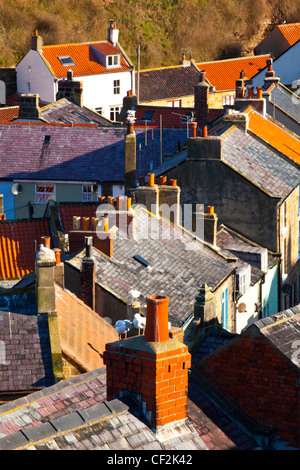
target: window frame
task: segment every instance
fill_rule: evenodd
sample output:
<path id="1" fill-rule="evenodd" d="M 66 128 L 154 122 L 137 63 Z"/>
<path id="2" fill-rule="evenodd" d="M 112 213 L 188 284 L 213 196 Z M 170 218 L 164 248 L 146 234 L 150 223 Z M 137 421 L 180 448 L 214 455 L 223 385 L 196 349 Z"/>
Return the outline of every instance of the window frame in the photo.
<path id="1" fill-rule="evenodd" d="M 38 182 L 40 183 L 35 183 L 35 204 L 47 204 L 49 200 L 56 200 L 56 185 L 55 183 L 43 182 Z M 43 187 L 43 185 L 45 190 L 43 191 L 37 191 L 38 187 Z M 46 191 L 46 188 L 51 186 L 53 189 L 53 191 Z M 37 196 L 40 196 L 40 198 L 37 198 Z M 41 198 L 41 196 L 44 196 L 44 198 Z"/>
<path id="2" fill-rule="evenodd" d="M 82 202 L 93 202 L 94 199 L 93 196 L 94 191 L 93 188 L 94 185 L 89 183 L 86 183 L 82 184 Z M 85 186 L 86 187 L 89 187 L 90 191 L 84 191 Z"/>
<path id="3" fill-rule="evenodd" d="M 121 106 L 119 105 L 115 105 L 117 106 L 111 106 L 109 110 L 110 112 L 110 120 L 115 122 L 117 119 L 117 117 L 121 110 Z M 117 110 L 119 111 L 116 111 Z"/>
<path id="4" fill-rule="evenodd" d="M 107 68 L 116 68 L 120 67 L 120 54 L 109 54 L 111 55 L 107 55 L 107 57 L 106 64 Z"/>
<path id="5" fill-rule="evenodd" d="M 119 95 L 121 92 L 121 86 L 120 79 L 115 79 L 117 80 L 113 80 L 113 94 L 115 95 Z"/>

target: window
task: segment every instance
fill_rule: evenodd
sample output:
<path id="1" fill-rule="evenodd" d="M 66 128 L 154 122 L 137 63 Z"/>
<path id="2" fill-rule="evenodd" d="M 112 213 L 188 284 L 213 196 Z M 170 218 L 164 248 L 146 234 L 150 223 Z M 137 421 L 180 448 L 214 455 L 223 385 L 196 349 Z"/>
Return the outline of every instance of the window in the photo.
<path id="1" fill-rule="evenodd" d="M 113 83 L 113 93 L 116 94 L 120 94 L 120 80 L 114 80 Z"/>
<path id="2" fill-rule="evenodd" d="M 171 100 L 173 101 L 168 101 L 167 104 L 168 107 L 180 107 L 181 105 L 181 100 Z"/>
<path id="3" fill-rule="evenodd" d="M 222 292 L 222 325 L 224 329 L 228 329 L 228 289 L 226 289 L 226 290 Z"/>
<path id="4" fill-rule="evenodd" d="M 31 85 L 30 82 L 27 82 L 27 93 L 30 93 L 31 89 Z"/>
<path id="5" fill-rule="evenodd" d="M 107 66 L 110 67 L 116 67 L 120 65 L 120 55 L 109 55 L 111 56 L 107 56 Z"/>
<path id="6" fill-rule="evenodd" d="M 121 107 L 119 106 L 114 106 L 116 107 L 111 107 L 110 110 L 110 120 L 112 121 L 116 121 L 120 111 Z"/>
<path id="7" fill-rule="evenodd" d="M 93 201 L 93 195 L 94 189 L 92 184 L 83 184 L 82 187 L 82 202 L 86 202 Z"/>
<path id="8" fill-rule="evenodd" d="M 79 118 L 85 121 L 86 122 L 90 123 L 91 122 L 90 119 L 80 113 L 76 112 L 77 111 L 72 111 L 72 115 L 73 114 Z"/>
<path id="9" fill-rule="evenodd" d="M 251 268 L 249 264 L 248 267 L 242 271 L 238 271 L 237 274 L 237 288 L 239 292 L 243 295 L 249 290 L 251 278 Z"/>
<path id="10" fill-rule="evenodd" d="M 103 111 L 102 107 L 98 108 L 95 108 L 95 111 L 100 115 L 104 114 L 103 113 Z"/>
<path id="11" fill-rule="evenodd" d="M 61 64 L 65 66 L 69 66 L 76 65 L 72 58 L 69 56 L 61 56 L 57 58 L 60 60 Z"/>
<path id="12" fill-rule="evenodd" d="M 109 184 L 102 184 L 102 197 L 103 195 L 106 199 L 108 196 L 112 196 L 112 186 Z"/>
<path id="13" fill-rule="evenodd" d="M 40 204 L 45 204 L 50 200 L 55 200 L 56 197 L 55 193 L 56 191 L 55 184 L 47 183 L 40 183 L 35 185 L 35 203 Z"/>
<path id="14" fill-rule="evenodd" d="M 31 65 L 28 65 L 28 72 L 31 72 L 32 70 L 32 69 Z"/>
<path id="15" fill-rule="evenodd" d="M 154 112 L 155 111 L 146 111 L 142 119 L 140 120 L 145 121 L 150 121 L 152 119 Z"/>

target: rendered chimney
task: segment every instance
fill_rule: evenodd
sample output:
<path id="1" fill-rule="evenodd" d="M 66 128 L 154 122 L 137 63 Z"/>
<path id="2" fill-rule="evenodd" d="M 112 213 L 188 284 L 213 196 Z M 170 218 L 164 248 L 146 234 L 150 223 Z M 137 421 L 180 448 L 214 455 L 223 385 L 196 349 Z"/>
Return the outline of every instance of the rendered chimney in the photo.
<path id="1" fill-rule="evenodd" d="M 35 30 L 33 35 L 32 38 L 31 45 L 31 49 L 37 51 L 41 51 L 43 45 L 43 41 L 41 36 L 38 35 L 38 30 Z"/>
<path id="2" fill-rule="evenodd" d="M 20 105 L 18 118 L 21 119 L 34 119 L 38 120 L 41 119 L 41 109 L 39 105 L 39 95 L 37 94 L 21 94 L 20 99 Z"/>
<path id="3" fill-rule="evenodd" d="M 81 264 L 80 277 L 80 299 L 87 305 L 92 309 L 95 310 L 95 260 L 92 256 L 91 250 L 93 243 L 93 237 L 85 237 L 85 248 L 86 252 Z"/>
<path id="4" fill-rule="evenodd" d="M 199 83 L 194 86 L 194 98 L 195 104 L 194 104 L 196 120 L 199 127 L 204 128 L 204 133 L 209 121 L 208 119 L 209 111 L 209 86 L 206 82 L 205 77 L 206 79 L 206 72 L 201 70 L 200 75 Z"/>
<path id="5" fill-rule="evenodd" d="M 97 216 L 102 219 L 102 230 L 106 233 L 109 229 L 109 227 L 117 227 L 131 238 L 134 237 L 136 227 L 135 212 L 131 205 L 132 201 L 131 197 L 125 196 L 118 196 L 114 204 L 114 198 L 109 197 L 106 204 L 105 201 L 97 207 Z"/>
<path id="6" fill-rule="evenodd" d="M 147 310 L 145 335 L 137 336 L 113 343 L 107 344 L 103 359 L 107 369 L 107 400 L 129 396 L 135 400 L 144 416 L 154 431 L 159 431 L 163 425 L 187 419 L 188 370 L 191 365 L 191 356 L 188 351 L 188 347 L 176 339 L 176 332 L 168 332 L 168 297 L 156 295 L 147 298 Z M 183 330 L 172 328 L 172 330 Z"/>
<path id="7" fill-rule="evenodd" d="M 53 312 L 56 310 L 55 295 L 54 276 L 54 268 L 56 264 L 55 256 L 54 251 L 46 252 L 39 250 L 36 254 L 37 294 L 38 313 L 42 313 Z"/>
<path id="8" fill-rule="evenodd" d="M 192 227 L 194 232 L 201 238 L 206 242 L 214 246 L 216 246 L 217 227 L 217 223 L 218 219 L 214 211 L 214 206 L 208 206 L 206 214 L 201 210 L 196 210 L 192 215 Z M 203 206 L 200 207 L 203 208 Z"/>
<path id="9" fill-rule="evenodd" d="M 107 40 L 113 44 L 114 45 L 116 45 L 118 42 L 119 31 L 117 28 L 116 23 L 115 21 L 111 19 L 110 21 L 110 25 L 108 29 Z"/>

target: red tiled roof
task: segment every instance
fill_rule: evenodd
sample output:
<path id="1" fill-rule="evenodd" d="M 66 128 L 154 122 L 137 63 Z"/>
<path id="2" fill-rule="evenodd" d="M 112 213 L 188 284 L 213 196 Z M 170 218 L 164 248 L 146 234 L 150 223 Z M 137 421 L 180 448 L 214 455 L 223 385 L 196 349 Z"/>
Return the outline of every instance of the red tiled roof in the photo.
<path id="1" fill-rule="evenodd" d="M 0 108 L 0 123 L 4 123 L 9 122 L 18 117 L 19 113 L 19 106 L 10 106 L 8 107 L 4 107 Z"/>
<path id="2" fill-rule="evenodd" d="M 53 45 L 43 46 L 42 51 L 42 55 L 43 57 L 49 65 L 55 76 L 59 78 L 65 78 L 69 69 L 71 69 L 75 77 L 82 76 L 124 71 L 131 69 L 126 62 L 120 50 L 116 47 L 107 42 L 97 42 L 95 43 L 71 44 Z M 93 49 L 97 50 L 105 55 L 119 54 L 121 55 L 120 66 L 107 69 L 98 58 Z M 58 57 L 65 57 L 70 56 L 76 65 L 63 65 Z"/>
<path id="3" fill-rule="evenodd" d="M 14 221 L 0 221 L 0 279 L 19 278 L 30 272 L 34 271 L 35 265 L 35 241 L 39 244 L 42 236 L 50 236 L 50 230 L 48 221 L 45 219 L 34 219 L 31 221 L 26 220 Z"/>
<path id="4" fill-rule="evenodd" d="M 81 203 L 83 204 L 77 203 L 61 203 L 57 205 L 58 210 L 61 220 L 65 233 L 69 233 L 69 231 L 73 229 L 73 216 L 84 217 L 96 217 L 96 210 L 99 204 L 95 203 Z"/>
<path id="5" fill-rule="evenodd" d="M 288 24 L 284 24 L 280 25 L 277 26 L 280 31 L 282 34 L 286 39 L 290 45 L 292 45 L 296 43 L 300 38 L 300 23 L 292 23 Z"/>
<path id="6" fill-rule="evenodd" d="M 136 115 L 135 127 L 145 127 L 145 120 L 143 120 L 146 112 L 151 114 L 153 112 L 150 119 L 147 120 L 147 127 L 160 127 L 160 120 L 161 118 L 163 128 L 187 128 L 186 116 L 190 116 L 194 112 L 194 108 L 173 107 L 149 106 L 137 106 L 135 110 L 136 112 L 135 117 Z M 223 109 L 209 109 L 209 122 L 213 122 L 214 120 L 218 119 L 223 112 Z M 126 120 L 125 118 L 124 124 Z"/>
<path id="7" fill-rule="evenodd" d="M 266 60 L 271 57 L 269 54 L 257 56 L 245 57 L 200 63 L 197 63 L 197 67 L 200 71 L 205 70 L 207 80 L 215 87 L 217 91 L 234 90 L 236 85 L 236 80 L 239 79 L 241 70 L 245 70 L 246 78 L 249 79 L 253 77 L 257 73 L 266 66 Z"/>

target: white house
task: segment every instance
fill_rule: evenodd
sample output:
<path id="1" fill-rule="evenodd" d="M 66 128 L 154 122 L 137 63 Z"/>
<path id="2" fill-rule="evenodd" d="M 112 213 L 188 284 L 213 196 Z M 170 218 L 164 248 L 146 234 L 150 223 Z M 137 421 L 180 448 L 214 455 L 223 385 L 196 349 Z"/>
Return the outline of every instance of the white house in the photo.
<path id="1" fill-rule="evenodd" d="M 300 79 L 300 63 L 299 59 L 300 55 L 300 39 L 297 42 L 276 58 L 273 62 L 273 68 L 276 74 L 276 77 L 279 77 L 282 84 L 289 86 L 296 80 Z M 265 73 L 267 70 L 267 66 L 259 72 L 250 79 L 248 83 L 255 87 L 260 86 L 264 83 Z"/>
<path id="2" fill-rule="evenodd" d="M 111 20 L 106 41 L 93 42 L 77 44 L 43 45 L 42 37 L 35 31 L 33 36 L 31 49 L 16 66 L 17 84 L 17 93 L 29 93 L 38 94 L 43 102 L 51 103 L 55 101 L 58 88 L 58 81 L 67 79 L 68 71 L 72 71 L 74 79 L 81 82 L 83 87 L 83 105 L 98 112 L 108 119 L 115 120 L 122 106 L 123 98 L 129 90 L 135 90 L 134 67 L 118 42 L 118 30 L 115 22 Z"/>

